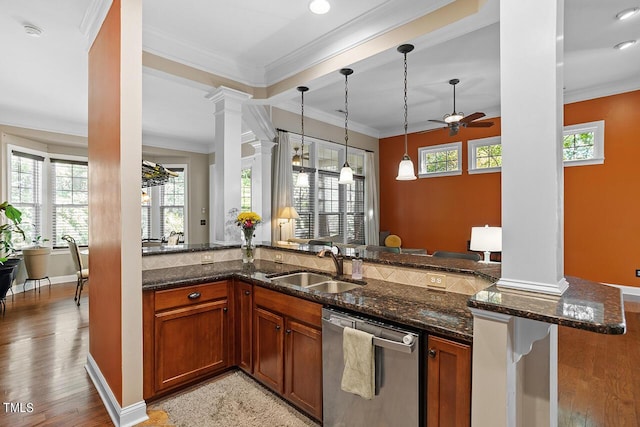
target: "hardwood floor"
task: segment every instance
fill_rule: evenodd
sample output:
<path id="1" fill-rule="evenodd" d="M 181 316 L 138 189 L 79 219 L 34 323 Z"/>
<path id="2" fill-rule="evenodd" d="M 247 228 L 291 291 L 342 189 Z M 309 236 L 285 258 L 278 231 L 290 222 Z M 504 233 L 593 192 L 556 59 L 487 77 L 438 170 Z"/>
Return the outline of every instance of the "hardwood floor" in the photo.
<path id="1" fill-rule="evenodd" d="M 88 292 L 82 296 L 80 308 L 72 301 L 76 282 L 42 287 L 40 293 L 28 290 L 25 294 L 16 294 L 12 300 L 8 295 L 6 313 L 0 320 L 0 390 L 3 405 L 0 409 L 0 426 L 108 426 L 113 425 L 84 367 L 88 350 Z"/>
<path id="2" fill-rule="evenodd" d="M 80 308 L 73 303 L 74 283 L 42 287 L 41 294 L 33 291 L 15 295 L 13 303 L 8 296 L 6 315 L 0 321 L 0 390 L 3 405 L 0 409 L 0 426 L 111 426 L 111 421 L 84 367 L 88 349 L 88 292 L 83 296 Z M 608 336 L 559 327 L 559 427 L 640 426 L 640 369 L 636 366 L 640 350 L 640 303 L 625 303 L 628 333 L 623 336 Z"/>
<path id="3" fill-rule="evenodd" d="M 640 352 L 640 303 L 625 302 L 625 313 L 627 324 L 627 333 L 622 336 L 607 336 L 563 327 L 559 328 L 558 384 L 559 402 L 559 427 L 587 427 L 606 426 L 617 427 L 640 426 L 640 371 L 638 367 Z"/>

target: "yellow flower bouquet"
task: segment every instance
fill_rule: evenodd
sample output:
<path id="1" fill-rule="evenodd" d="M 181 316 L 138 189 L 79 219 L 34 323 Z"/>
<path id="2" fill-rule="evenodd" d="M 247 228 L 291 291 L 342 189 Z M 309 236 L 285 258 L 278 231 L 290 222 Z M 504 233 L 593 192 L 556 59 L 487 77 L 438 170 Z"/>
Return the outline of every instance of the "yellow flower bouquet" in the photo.
<path id="1" fill-rule="evenodd" d="M 241 212 L 236 219 L 236 225 L 242 229 L 245 241 L 242 246 L 243 263 L 249 263 L 253 262 L 253 251 L 254 247 L 252 243 L 252 240 L 256 226 L 262 222 L 262 218 L 255 212 Z"/>

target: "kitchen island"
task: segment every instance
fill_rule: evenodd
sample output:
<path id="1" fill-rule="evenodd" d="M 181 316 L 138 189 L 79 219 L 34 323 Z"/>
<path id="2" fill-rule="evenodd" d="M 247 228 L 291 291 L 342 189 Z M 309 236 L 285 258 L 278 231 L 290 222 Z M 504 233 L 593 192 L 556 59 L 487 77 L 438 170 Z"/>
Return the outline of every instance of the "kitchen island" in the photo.
<path id="1" fill-rule="evenodd" d="M 316 380 L 303 382 L 303 390 L 286 391 L 285 384 L 298 384 L 285 369 L 295 357 L 286 335 L 280 336 L 280 330 L 292 331 L 305 346 L 299 354 L 320 354 L 320 310 L 323 306 L 337 308 L 415 330 L 427 344 L 418 348 L 424 365 L 425 407 L 428 414 L 442 413 L 449 408 L 459 425 L 470 423 L 471 353 L 474 338 L 472 309 L 488 310 L 608 334 L 624 333 L 625 326 L 620 290 L 581 279 L 569 278 L 570 288 L 561 298 L 543 298 L 501 290 L 493 284 L 500 278 L 500 264 L 484 264 L 468 260 L 382 252 L 364 252 L 364 279 L 353 289 L 339 293 L 327 293 L 300 286 L 278 283 L 274 279 L 292 272 L 309 271 L 334 275 L 335 268 L 331 258 L 319 258 L 315 254 L 326 247 L 302 245 L 296 248 L 280 248 L 259 244 L 254 264 L 242 264 L 238 245 L 179 245 L 175 247 L 143 248 L 143 275 L 145 346 L 145 399 L 157 397 L 236 366 L 241 368 L 316 419 L 321 420 L 320 376 L 322 371 L 317 359 L 303 361 L 300 365 L 308 368 L 303 377 Z M 192 330 L 188 323 L 180 323 L 171 339 L 164 331 L 167 320 L 183 322 L 191 316 L 193 308 L 195 316 L 215 325 L 216 337 L 204 334 L 191 340 L 210 340 L 208 346 L 217 348 L 217 357 L 198 369 L 186 368 L 184 378 L 172 371 L 164 352 L 174 353 L 175 341 L 182 339 L 180 331 Z M 440 395 L 439 378 L 457 374 L 455 384 L 448 395 Z M 350 261 L 355 253 L 347 251 L 344 262 L 344 276 L 337 278 L 350 282 Z M 279 361 L 272 367 L 259 363 L 274 357 Z M 181 291 L 184 303 L 172 303 Z M 177 363 L 184 359 L 184 355 L 170 359 Z M 160 364 L 169 374 L 158 371 Z M 265 348 L 265 339 L 274 341 Z M 431 421 L 427 425 L 439 425 Z"/>

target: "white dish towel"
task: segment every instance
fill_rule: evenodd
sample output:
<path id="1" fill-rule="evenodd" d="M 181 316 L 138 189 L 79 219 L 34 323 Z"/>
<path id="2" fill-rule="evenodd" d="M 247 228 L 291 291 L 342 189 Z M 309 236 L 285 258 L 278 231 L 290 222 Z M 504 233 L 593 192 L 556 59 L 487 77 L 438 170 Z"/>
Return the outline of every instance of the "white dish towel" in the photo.
<path id="1" fill-rule="evenodd" d="M 344 369 L 341 384 L 341 389 L 346 392 L 356 394 L 367 400 L 373 399 L 375 392 L 375 355 L 373 341 L 373 335 L 366 332 L 354 329 L 349 327 L 345 327 L 343 333 L 343 347 Z"/>

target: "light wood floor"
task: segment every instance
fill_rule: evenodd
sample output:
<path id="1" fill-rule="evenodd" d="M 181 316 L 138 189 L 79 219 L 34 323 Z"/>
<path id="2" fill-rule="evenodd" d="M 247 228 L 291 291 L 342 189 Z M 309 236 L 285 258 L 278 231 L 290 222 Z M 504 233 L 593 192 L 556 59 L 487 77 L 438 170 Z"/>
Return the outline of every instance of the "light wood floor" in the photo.
<path id="1" fill-rule="evenodd" d="M 87 292 L 83 297 L 79 308 L 72 302 L 76 283 L 42 287 L 41 293 L 31 291 L 8 298 L 6 315 L 0 321 L 0 393 L 3 405 L 0 409 L 0 426 L 96 426 L 111 425 L 110 419 L 84 367 L 88 348 L 88 327 Z M 627 334 L 623 336 L 607 336 L 560 327 L 559 335 L 559 427 L 585 426 L 640 426 L 640 370 L 637 365 L 640 360 L 640 303 L 626 303 Z M 31 413 L 28 404 L 32 405 Z"/>

